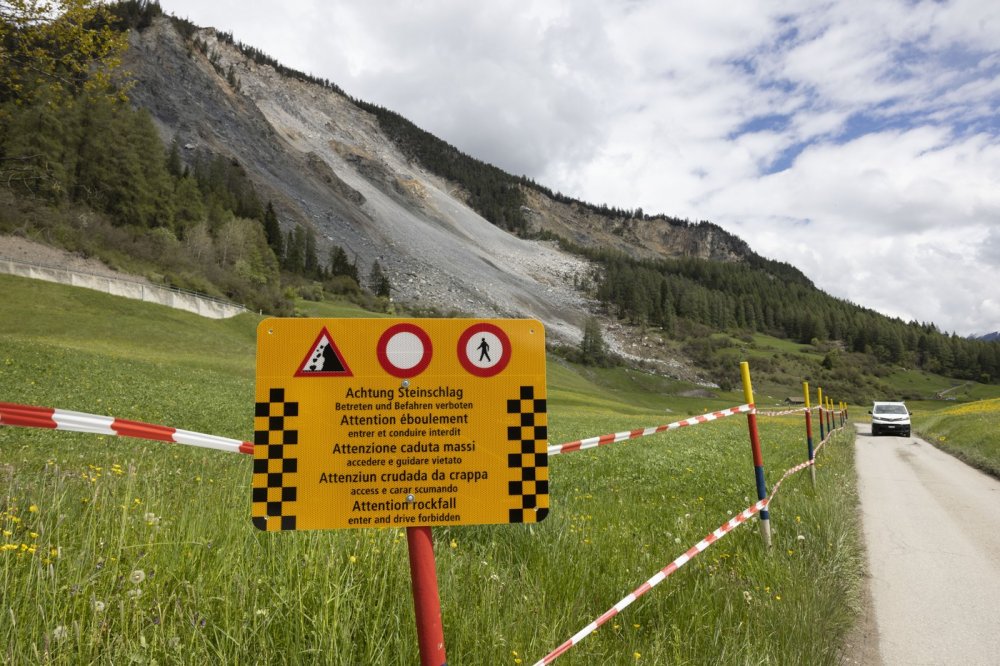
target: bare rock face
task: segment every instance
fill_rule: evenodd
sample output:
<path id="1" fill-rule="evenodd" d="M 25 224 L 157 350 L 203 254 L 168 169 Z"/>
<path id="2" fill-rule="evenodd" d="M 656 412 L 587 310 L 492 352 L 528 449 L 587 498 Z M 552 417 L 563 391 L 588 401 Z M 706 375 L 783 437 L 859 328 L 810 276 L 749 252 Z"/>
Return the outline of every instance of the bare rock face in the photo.
<path id="1" fill-rule="evenodd" d="M 258 64 L 205 28 L 194 36 L 208 47 L 203 51 L 181 36 L 167 19 L 158 19 L 145 32 L 133 32 L 125 66 L 136 81 L 130 95 L 135 104 L 149 110 L 167 141 L 177 140 L 186 152 L 205 151 L 226 156 L 241 164 L 257 187 L 263 201 L 271 201 L 285 229 L 301 224 L 315 229 L 321 258 L 330 244 L 341 245 L 357 262 L 363 276 L 376 259 L 391 279 L 395 299 L 471 316 L 530 316 L 542 320 L 551 337 L 568 342 L 579 341 L 584 320 L 595 308 L 573 285 L 576 280 L 592 276 L 594 269 L 586 260 L 560 251 L 554 244 L 521 239 L 487 222 L 465 204 L 459 188 L 408 160 L 380 129 L 376 118 L 333 89 L 281 75 L 270 66 Z M 692 256 L 726 260 L 739 259 L 741 242 L 724 233 L 720 239 L 711 239 L 711 230 L 669 223 L 662 219 L 636 219 L 610 223 L 607 218 L 526 188 L 529 220 L 534 228 L 553 232 L 583 245 L 616 247 L 639 257 Z"/>

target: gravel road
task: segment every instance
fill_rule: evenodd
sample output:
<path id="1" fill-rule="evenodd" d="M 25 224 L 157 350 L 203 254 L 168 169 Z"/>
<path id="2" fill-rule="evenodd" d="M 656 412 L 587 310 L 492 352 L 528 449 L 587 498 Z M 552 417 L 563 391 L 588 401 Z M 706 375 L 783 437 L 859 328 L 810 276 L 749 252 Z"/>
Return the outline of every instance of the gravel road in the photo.
<path id="1" fill-rule="evenodd" d="M 1000 483 L 915 437 L 871 437 L 869 424 L 858 424 L 856 459 L 864 534 L 867 547 L 872 611 L 877 629 L 877 656 L 872 649 L 862 663 L 921 665 L 937 664 L 1000 665 Z"/>

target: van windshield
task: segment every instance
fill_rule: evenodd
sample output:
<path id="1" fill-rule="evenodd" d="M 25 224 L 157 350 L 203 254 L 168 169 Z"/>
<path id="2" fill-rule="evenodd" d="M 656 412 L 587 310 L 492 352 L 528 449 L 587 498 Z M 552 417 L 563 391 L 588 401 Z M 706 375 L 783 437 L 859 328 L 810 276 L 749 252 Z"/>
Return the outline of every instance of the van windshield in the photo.
<path id="1" fill-rule="evenodd" d="M 891 405 L 880 405 L 876 406 L 873 412 L 879 414 L 898 414 L 903 415 L 907 414 L 906 406 L 890 404 Z"/>

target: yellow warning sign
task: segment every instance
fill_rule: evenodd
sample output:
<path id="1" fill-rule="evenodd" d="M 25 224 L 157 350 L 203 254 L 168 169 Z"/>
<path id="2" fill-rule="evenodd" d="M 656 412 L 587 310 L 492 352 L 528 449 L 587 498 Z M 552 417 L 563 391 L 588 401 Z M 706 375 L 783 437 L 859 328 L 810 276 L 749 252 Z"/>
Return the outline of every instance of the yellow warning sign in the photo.
<path id="1" fill-rule="evenodd" d="M 538 522 L 548 514 L 547 420 L 544 327 L 537 320 L 416 319 L 267 319 L 258 326 L 252 519 L 257 528 L 270 530 L 459 525 Z"/>

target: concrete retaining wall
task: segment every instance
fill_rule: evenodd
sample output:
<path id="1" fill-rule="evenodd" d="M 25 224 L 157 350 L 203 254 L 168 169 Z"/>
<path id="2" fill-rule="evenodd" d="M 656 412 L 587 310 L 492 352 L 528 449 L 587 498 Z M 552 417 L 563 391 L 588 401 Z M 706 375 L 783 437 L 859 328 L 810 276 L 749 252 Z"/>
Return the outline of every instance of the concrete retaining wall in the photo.
<path id="1" fill-rule="evenodd" d="M 247 311 L 244 306 L 187 291 L 148 284 L 135 281 L 83 272 L 68 270 L 52 266 L 24 262 L 0 257 L 0 273 L 4 273 L 91 289 L 132 299 L 155 303 L 182 310 L 188 311 L 208 318 L 221 319 L 232 317 Z"/>

